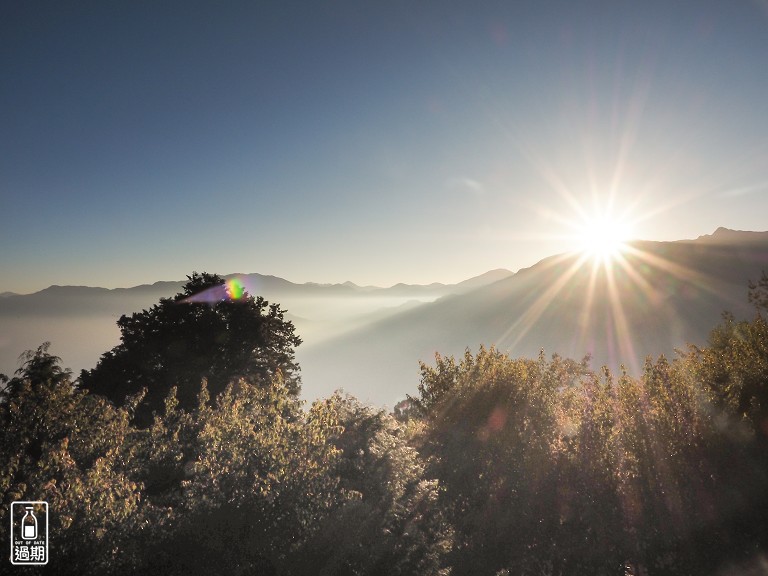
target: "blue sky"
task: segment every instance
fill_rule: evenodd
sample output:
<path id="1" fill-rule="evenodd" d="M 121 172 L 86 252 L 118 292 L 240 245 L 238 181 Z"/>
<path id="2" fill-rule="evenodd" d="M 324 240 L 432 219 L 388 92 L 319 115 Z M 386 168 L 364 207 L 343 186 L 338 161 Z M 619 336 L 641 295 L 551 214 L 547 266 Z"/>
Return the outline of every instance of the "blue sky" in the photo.
<path id="1" fill-rule="evenodd" d="M 695 2 L 187 2 L 2 2 L 0 14 L 0 291 L 33 292 L 54 283 L 114 287 L 181 278 L 192 271 L 272 273 L 290 280 L 388 285 L 398 282 L 456 282 L 496 267 L 516 269 L 574 247 L 574 228 L 596 212 L 609 212 L 630 222 L 634 237 L 663 240 L 698 237 L 720 226 L 749 230 L 768 230 L 768 3 L 757 1 Z"/>

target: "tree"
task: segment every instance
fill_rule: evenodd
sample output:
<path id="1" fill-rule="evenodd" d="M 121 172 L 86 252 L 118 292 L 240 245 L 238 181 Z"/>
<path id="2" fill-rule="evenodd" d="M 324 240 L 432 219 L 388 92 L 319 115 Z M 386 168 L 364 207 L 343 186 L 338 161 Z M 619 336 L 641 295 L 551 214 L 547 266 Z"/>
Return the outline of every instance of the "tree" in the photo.
<path id="1" fill-rule="evenodd" d="M 512 359 L 494 349 L 482 349 L 474 356 L 468 351 L 459 364 L 452 358 L 439 358 L 435 368 L 423 366 L 419 398 L 414 400 L 425 417 L 426 427 L 420 449 L 429 461 L 428 476 L 437 478 L 443 487 L 439 501 L 456 531 L 455 544 L 449 557 L 455 574 L 496 574 L 504 570 L 517 574 L 538 573 L 557 551 L 552 542 L 560 528 L 557 478 L 557 392 L 579 376 L 570 370 L 578 364 L 565 362 L 556 357 L 549 363 L 542 355 L 538 360 Z"/>
<path id="2" fill-rule="evenodd" d="M 319 528 L 295 557 L 291 573 L 297 575 L 392 575 L 420 574 L 425 576 L 443 574 L 444 557 L 452 542 L 452 531 L 441 508 L 437 505 L 439 490 L 438 482 L 425 476 L 425 463 L 409 442 L 406 426 L 384 411 L 365 406 L 352 397 L 340 397 L 338 393 L 329 400 L 338 408 L 339 424 L 343 431 L 331 440 L 339 452 L 333 473 L 339 480 L 338 491 L 344 496 L 322 521 Z"/>
<path id="3" fill-rule="evenodd" d="M 761 274 L 761 278 L 757 282 L 749 281 L 749 294 L 748 296 L 749 302 L 753 304 L 760 313 L 761 310 L 768 311 L 768 274 L 764 269 Z"/>
<path id="4" fill-rule="evenodd" d="M 708 346 L 702 348 L 691 346 L 688 355 L 700 381 L 713 393 L 723 408 L 734 411 L 751 423 L 759 441 L 768 451 L 768 319 L 763 313 L 768 310 L 768 276 L 764 271 L 758 283 L 750 282 L 749 301 L 755 305 L 756 313 L 752 321 L 737 321 L 730 313 L 723 314 L 723 322 L 710 332 Z"/>
<path id="5" fill-rule="evenodd" d="M 8 542 L 7 523 L 10 502 L 17 500 L 46 500 L 50 507 L 51 557 L 57 559 L 46 567 L 46 574 L 103 574 L 129 562 L 136 549 L 131 546 L 145 518 L 142 511 L 139 485 L 130 479 L 124 464 L 130 451 L 129 407 L 118 410 L 104 399 L 75 389 L 68 372 L 60 367 L 60 359 L 48 353 L 48 342 L 22 355 L 23 364 L 4 388 L 0 405 L 0 428 L 2 435 L 0 445 L 0 539 Z"/>
<path id="6" fill-rule="evenodd" d="M 337 410 L 334 400 L 315 402 L 306 413 L 288 391 L 282 378 L 276 377 L 258 387 L 241 380 L 228 385 L 210 408 L 202 399 L 190 414 L 179 408 L 172 392 L 167 399 L 165 413 L 157 416 L 151 427 L 141 431 L 139 471 L 147 483 L 147 497 L 156 505 L 166 507 L 168 515 L 147 545 L 143 555 L 143 564 L 134 572 L 161 572 L 165 574 L 284 574 L 286 565 L 292 563 L 301 544 L 318 529 L 320 520 L 346 496 L 338 489 L 339 481 L 333 470 L 339 451 L 328 439 L 339 432 Z M 166 477 L 171 481 L 159 486 L 157 477 Z"/>
<path id="7" fill-rule="evenodd" d="M 151 421 L 153 411 L 161 410 L 165 398 L 172 387 L 177 387 L 180 406 L 188 410 L 195 407 L 201 382 L 204 378 L 213 398 L 223 391 L 229 382 L 241 378 L 256 383 L 267 382 L 279 373 L 284 380 L 289 393 L 298 396 L 300 382 L 293 349 L 302 342 L 294 333 L 294 327 L 277 304 L 270 304 L 261 297 L 254 297 L 242 291 L 229 289 L 222 278 L 215 274 L 193 273 L 182 292 L 170 299 L 163 299 L 148 310 L 121 317 L 117 323 L 121 332 L 121 343 L 103 355 L 95 369 L 80 372 L 80 385 L 85 389 L 105 396 L 120 406 L 126 397 L 146 388 L 148 392 L 136 411 L 136 423 L 147 426 Z"/>

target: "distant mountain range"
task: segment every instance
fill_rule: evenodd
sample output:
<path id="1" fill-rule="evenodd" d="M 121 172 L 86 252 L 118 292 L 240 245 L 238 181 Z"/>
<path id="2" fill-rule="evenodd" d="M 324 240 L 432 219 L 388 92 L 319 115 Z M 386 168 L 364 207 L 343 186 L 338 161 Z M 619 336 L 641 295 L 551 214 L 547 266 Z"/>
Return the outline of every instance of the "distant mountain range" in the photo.
<path id="1" fill-rule="evenodd" d="M 81 286 L 51 286 L 34 294 L 23 295 L 6 292 L 0 295 L 0 373 L 11 374 L 16 369 L 19 354 L 27 349 L 34 349 L 44 341 L 52 341 L 52 352 L 62 357 L 64 363 L 77 373 L 80 369 L 94 367 L 100 356 L 119 342 L 119 331 L 115 323 L 120 316 L 151 307 L 164 297 L 170 297 L 181 291 L 186 279 L 115 289 Z M 359 286 L 351 282 L 339 284 L 296 283 L 274 276 L 258 274 L 230 274 L 226 278 L 237 277 L 250 293 L 280 304 L 297 327 L 297 331 L 306 342 L 316 344 L 322 340 L 449 294 L 462 294 L 511 275 L 511 271 L 498 269 L 453 285 L 436 283 L 425 285 L 397 284 L 391 287 Z"/>
<path id="2" fill-rule="evenodd" d="M 645 355 L 672 354 L 688 342 L 702 345 L 726 309 L 738 317 L 750 317 L 754 312 L 747 301 L 747 284 L 768 269 L 768 232 L 742 232 L 720 228 L 711 235 L 673 242 L 634 242 L 611 264 L 602 264 L 577 253 L 552 256 L 516 273 L 501 268 L 457 284 L 397 285 L 387 288 L 341 284 L 296 284 L 280 278 L 258 274 L 236 274 L 251 294 L 260 295 L 286 309 L 304 342 L 296 354 L 302 367 L 304 394 L 310 400 L 342 388 L 366 401 L 390 406 L 417 388 L 419 360 L 432 361 L 436 352 L 461 355 L 466 347 L 476 350 L 479 344 L 494 345 L 516 356 L 536 356 L 540 350 L 578 358 L 591 353 L 593 367 L 625 365 L 630 372 L 640 371 Z M 120 341 L 115 322 L 120 315 L 143 309 L 180 291 L 184 280 L 117 289 L 53 286 L 31 295 L 0 294 L 0 372 L 13 373 L 19 353 L 50 339 L 52 352 L 62 357 L 65 365 L 77 370 L 94 366 L 99 356 Z"/>

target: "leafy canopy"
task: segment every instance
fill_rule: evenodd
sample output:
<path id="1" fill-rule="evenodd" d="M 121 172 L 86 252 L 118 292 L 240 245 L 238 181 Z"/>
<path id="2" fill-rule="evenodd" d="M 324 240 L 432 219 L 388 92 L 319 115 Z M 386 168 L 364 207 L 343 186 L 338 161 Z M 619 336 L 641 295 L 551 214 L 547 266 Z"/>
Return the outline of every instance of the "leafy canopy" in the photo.
<path id="1" fill-rule="evenodd" d="M 80 383 L 84 389 L 103 395 L 120 406 L 126 397 L 147 388 L 147 393 L 136 414 L 137 423 L 150 424 L 152 412 L 161 410 L 164 399 L 172 387 L 177 386 L 180 406 L 187 409 L 195 407 L 201 381 L 206 379 L 209 390 L 214 397 L 223 391 L 229 382 L 241 378 L 253 383 L 266 382 L 280 372 L 291 395 L 297 396 L 301 385 L 293 349 L 301 343 L 291 322 L 284 319 L 284 313 L 277 304 L 270 305 L 266 300 L 239 291 L 236 298 L 225 288 L 225 280 L 216 274 L 192 273 L 180 294 L 168 299 L 164 298 L 150 309 L 121 317 L 117 323 L 121 332 L 121 343 L 103 355 L 95 369 L 81 372 Z"/>

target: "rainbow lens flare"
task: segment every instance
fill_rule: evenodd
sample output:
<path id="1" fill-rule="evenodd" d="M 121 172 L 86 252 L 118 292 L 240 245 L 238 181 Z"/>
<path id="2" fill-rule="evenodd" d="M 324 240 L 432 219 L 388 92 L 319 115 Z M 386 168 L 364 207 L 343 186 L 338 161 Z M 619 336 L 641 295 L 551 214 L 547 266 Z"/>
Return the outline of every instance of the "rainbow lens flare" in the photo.
<path id="1" fill-rule="evenodd" d="M 234 278 L 227 281 L 226 286 L 227 294 L 231 300 L 238 300 L 242 298 L 245 290 L 242 282 L 238 278 Z"/>

